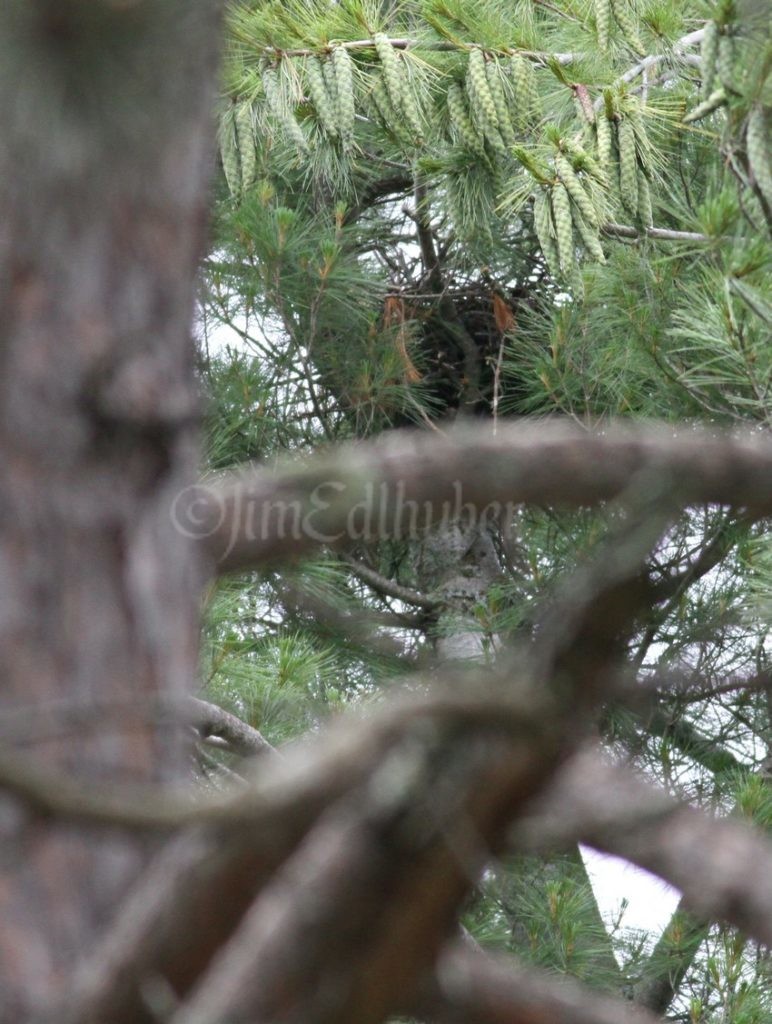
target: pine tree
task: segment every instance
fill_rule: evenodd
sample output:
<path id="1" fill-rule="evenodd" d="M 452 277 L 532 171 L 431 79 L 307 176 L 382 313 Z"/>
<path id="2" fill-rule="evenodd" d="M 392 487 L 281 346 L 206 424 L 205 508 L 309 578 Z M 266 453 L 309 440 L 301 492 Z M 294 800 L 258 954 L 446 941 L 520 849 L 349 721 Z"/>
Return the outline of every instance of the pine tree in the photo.
<path id="1" fill-rule="evenodd" d="M 400 4 L 307 2 L 236 5 L 231 14 L 224 122 L 246 103 L 258 128 L 245 153 L 236 135 L 242 178 L 227 172 L 234 142 L 226 136 L 213 254 L 205 265 L 202 372 L 210 395 L 210 464 L 216 468 L 411 426 L 431 433 L 465 421 L 498 426 L 559 413 L 590 429 L 618 418 L 727 426 L 771 425 L 770 257 L 769 16 L 754 3 L 675 4 L 425 0 Z M 493 665 L 500 651 L 532 640 L 543 608 L 567 574 L 590 558 L 620 512 L 523 507 L 504 522 L 444 524 L 418 540 L 356 541 L 282 573 L 232 579 L 212 600 L 207 638 L 211 694 L 279 741 L 341 705 L 376 699 L 389 677 L 426 666 Z M 767 691 L 769 548 L 766 526 L 722 506 L 690 507 L 672 523 L 645 563 L 651 610 L 627 640 L 627 661 L 647 693 L 640 709 L 606 707 L 602 731 L 608 749 L 702 806 L 741 807 L 743 786 L 755 786 L 768 762 L 769 708 Z M 503 859 L 484 877 L 464 921 L 478 939 L 685 1020 L 762 1021 L 770 1011 L 762 961 L 740 934 L 679 910 L 657 945 L 619 926 L 608 936 L 576 848 L 567 854 Z M 223 326 L 237 333 L 237 351 L 222 352 Z"/>
<path id="2" fill-rule="evenodd" d="M 214 98 L 220 4 L 210 1 L 10 0 L 0 25 L 0 569 L 0 1023 L 5 1024 L 209 1024 L 544 1020 L 759 1024 L 770 1019 L 769 949 L 772 944 L 769 627 L 772 590 L 770 380 L 770 22 L 759 0 L 310 0 L 237 0 L 227 6 L 224 72 Z M 661 936 L 634 933 L 620 913 L 604 921 L 578 843 L 648 868 L 681 890 L 682 900 Z M 219 155 L 213 227 L 200 281 L 197 367 L 189 329 L 213 163 L 215 106 Z M 197 462 L 201 391 L 206 402 L 204 458 Z"/>

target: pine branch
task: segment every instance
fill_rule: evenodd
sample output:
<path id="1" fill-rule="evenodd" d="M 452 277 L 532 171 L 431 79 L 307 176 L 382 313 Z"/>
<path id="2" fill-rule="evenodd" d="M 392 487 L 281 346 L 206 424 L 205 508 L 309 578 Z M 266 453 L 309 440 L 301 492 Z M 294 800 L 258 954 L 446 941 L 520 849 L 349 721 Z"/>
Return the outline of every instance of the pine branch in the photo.
<path id="1" fill-rule="evenodd" d="M 395 37 L 387 40 L 394 49 L 401 50 L 421 49 L 431 52 L 466 52 L 478 48 L 480 44 L 476 42 L 429 41 L 411 37 Z M 556 62 L 562 65 L 570 64 L 584 58 L 582 53 L 536 51 L 506 47 L 497 51 L 507 55 L 518 54 L 527 59 L 541 63 Z M 314 47 L 287 49 L 266 45 L 255 47 L 262 54 L 279 59 L 286 57 L 307 57 L 316 56 L 330 48 L 326 47 Z M 335 44 L 350 51 L 376 48 L 373 39 L 359 39 L 350 41 L 344 41 Z"/>
<path id="2" fill-rule="evenodd" d="M 531 0 L 534 4 L 550 10 L 554 13 L 565 19 L 579 23 L 581 23 L 581 19 L 569 13 L 549 0 Z"/>
<path id="3" fill-rule="evenodd" d="M 555 721 L 549 708 L 540 706 L 538 691 L 523 693 L 510 687 L 491 696 L 455 687 L 424 700 L 407 700 L 384 710 L 368 722 L 343 722 L 287 761 L 267 762 L 266 771 L 233 799 L 199 800 L 200 821 L 219 821 L 221 826 L 212 843 L 201 835 L 178 844 L 147 879 L 84 975 L 78 998 L 67 1002 L 78 1022 L 107 1019 L 119 1024 L 148 1019 L 140 1010 L 142 986 L 149 970 L 174 980 L 183 971 L 183 990 L 190 984 L 191 928 L 197 937 L 197 971 L 202 971 L 239 916 L 259 885 L 294 848 L 319 814 L 345 793 L 353 794 L 352 828 L 378 819 L 380 803 L 369 812 L 358 789 L 390 752 L 403 764 L 400 738 L 467 735 L 474 738 L 473 748 L 497 761 L 498 737 L 511 734 L 515 747 L 507 747 L 505 761 L 516 774 L 525 763 L 535 772 L 549 751 Z M 600 787 L 575 760 L 566 769 L 550 796 L 530 806 L 549 811 L 553 838 L 578 822 L 587 841 L 635 861 L 678 884 L 704 913 L 722 914 L 765 942 L 769 937 L 772 859 L 767 842 L 738 823 L 716 821 L 603 764 Z M 349 832 L 336 818 L 326 835 L 338 853 L 329 860 L 330 881 L 343 879 L 353 909 L 365 913 L 367 935 L 372 935 L 373 917 L 365 895 L 351 880 L 363 878 L 370 897 L 390 888 L 369 884 L 381 861 L 362 860 Z M 290 925 L 300 919 L 307 930 L 309 905 L 321 912 L 318 952 L 325 959 L 330 952 L 330 926 L 324 907 L 304 899 L 301 888 L 279 884 L 274 892 Z M 389 843 L 378 841 L 371 850 L 394 850 L 394 842 L 411 841 L 412 831 L 391 834 L 388 822 L 403 823 L 408 804 L 426 821 L 426 798 L 436 790 L 427 784 L 417 802 L 384 806 Z M 261 946 L 254 945 L 251 925 L 231 950 L 230 964 L 251 970 Z M 255 985 L 232 986 L 220 971 L 219 1010 L 233 998 L 252 998 Z M 306 882 L 313 887 L 323 882 L 317 853 L 332 849 L 325 841 L 308 850 Z M 473 789 L 466 812 L 459 815 L 463 836 L 470 830 L 465 814 L 488 805 L 492 790 L 486 782 L 484 799 Z M 459 845 L 442 825 L 440 850 L 449 851 L 448 870 L 459 871 Z M 416 868 L 416 852 L 408 847 L 405 862 L 397 865 L 403 883 Z M 421 893 L 427 894 L 424 871 L 420 870 L 413 908 L 421 921 Z M 253 921 L 262 942 L 277 935 L 270 921 Z M 348 951 L 333 963 L 344 973 L 360 960 Z M 339 886 L 323 887 L 338 912 Z M 498 767 L 495 776 L 498 786 L 513 782 Z M 524 741 L 529 749 L 524 761 L 512 754 Z M 445 761 L 420 763 L 435 766 L 445 778 Z M 458 811 L 456 789 L 451 787 L 453 813 Z M 577 720 L 572 713 L 569 724 L 575 737 Z M 361 977 L 370 977 L 369 965 L 363 963 Z M 207 920 L 207 928 L 194 928 L 198 920 Z M 420 727 L 423 720 L 434 723 L 431 730 Z M 216 818 L 205 813 L 217 807 Z"/>
<path id="4" fill-rule="evenodd" d="M 341 611 L 330 603 L 286 583 L 278 587 L 279 594 L 288 611 L 296 615 L 305 615 L 311 628 L 327 637 L 344 638 L 348 646 L 354 650 L 359 649 L 362 654 L 376 654 L 386 659 L 405 658 L 404 644 L 394 636 L 380 635 L 375 631 L 380 625 L 392 629 L 420 629 L 424 624 L 424 613 L 412 614 Z"/>
<path id="5" fill-rule="evenodd" d="M 703 39 L 705 32 L 704 28 L 687 34 L 679 38 L 673 45 L 672 52 L 647 55 L 622 74 L 616 84 L 628 84 L 640 75 L 646 75 L 650 69 L 665 60 L 669 60 L 673 54 L 686 59 L 691 63 L 695 60 L 699 64 L 699 56 L 686 55 L 685 51 L 700 45 Z M 604 103 L 604 97 L 602 93 L 593 103 L 593 107 L 596 112 L 600 110 Z"/>
<path id="6" fill-rule="evenodd" d="M 701 45 L 705 29 L 700 29 L 680 37 L 673 45 L 671 52 L 646 55 L 620 77 L 619 82 L 628 83 L 664 60 L 670 59 L 672 55 L 683 56 L 686 50 Z M 393 48 L 400 50 L 422 49 L 437 52 L 466 52 L 480 46 L 478 42 L 433 41 L 423 40 L 416 37 L 392 37 L 387 40 Z M 561 65 L 569 65 L 586 58 L 587 54 L 580 52 L 558 52 L 538 51 L 509 47 L 504 47 L 496 51 L 506 55 L 518 54 L 524 58 L 544 64 L 555 62 Z M 255 47 L 264 55 L 278 59 L 316 56 L 330 47 L 306 47 L 285 49 L 269 45 Z M 351 51 L 375 48 L 373 39 L 365 39 L 336 42 L 336 45 Z M 569 17 L 566 13 L 545 0 L 533 0 L 565 17 Z"/>
<path id="7" fill-rule="evenodd" d="M 656 584 L 656 594 L 657 600 L 677 601 L 691 584 L 701 579 L 717 565 L 733 547 L 735 540 L 732 529 L 737 522 L 736 516 L 728 515 L 723 517 L 711 536 L 701 544 L 695 556 L 682 572 L 666 577 Z"/>
<path id="8" fill-rule="evenodd" d="M 268 752 L 274 754 L 279 753 L 259 731 L 233 714 L 214 704 L 197 698 L 191 698 L 195 716 L 194 720 L 197 729 L 204 738 L 215 737 L 223 739 L 232 751 L 242 756 L 251 756 Z"/>
<path id="9" fill-rule="evenodd" d="M 634 240 L 640 240 L 642 236 L 660 240 L 683 242 L 691 242 L 707 244 L 716 242 L 716 238 L 699 233 L 652 227 L 640 229 L 636 227 L 609 222 L 601 226 L 601 232 L 614 237 L 627 238 Z"/>
<path id="10" fill-rule="evenodd" d="M 665 792 L 640 780 L 631 771 L 605 763 L 594 750 L 585 750 L 566 764 L 538 802 L 534 802 L 510 835 L 515 848 L 537 849 L 579 841 L 628 860 L 663 878 L 682 892 L 689 910 L 704 920 L 726 919 L 767 945 L 772 941 L 772 847 L 766 838 L 740 821 L 727 818 L 717 820 L 690 805 L 676 801 Z"/>
<path id="11" fill-rule="evenodd" d="M 68 999 L 66 1021 L 135 1024 L 151 1020 L 141 1001 L 148 971 L 168 979 L 182 996 L 211 964 L 211 970 L 173 1020 L 179 1022 L 216 1010 L 218 1019 L 286 998 L 285 976 L 276 963 L 297 963 L 301 971 L 292 995 L 312 1019 L 359 1022 L 372 1019 L 374 1003 L 364 994 L 360 1006 L 329 1007 L 330 987 L 317 985 L 316 964 L 328 978 L 348 979 L 353 985 L 332 986 L 336 1001 L 373 984 L 390 1003 L 411 991 L 411 975 L 430 965 L 458 899 L 471 888 L 479 866 L 470 867 L 467 836 L 479 834 L 480 851 L 552 765 L 557 754 L 549 701 L 498 687 L 493 706 L 477 687 L 453 686 L 427 700 L 410 699 L 381 709 L 374 717 L 341 723 L 282 763 L 267 763 L 258 787 L 280 813 L 272 826 L 265 820 L 219 832 L 212 843 L 201 836 L 164 858 L 135 894 L 106 943 L 101 943 L 75 999 Z M 406 944 L 422 943 L 423 956 L 393 957 Z M 403 893 L 405 914 L 394 915 L 394 886 Z M 350 926 L 340 933 L 333 925 L 344 905 Z M 254 902 L 255 891 L 270 874 L 272 879 Z M 299 927 L 304 935 L 299 958 L 296 935 Z M 292 949 L 290 961 L 272 953 Z M 391 976 L 403 963 L 408 975 Z M 319 797 L 329 810 L 320 817 Z M 276 873 L 277 858 L 286 862 Z M 511 711 L 502 713 L 501 698 Z M 434 884 L 425 885 L 429 870 Z"/>
<path id="12" fill-rule="evenodd" d="M 747 508 L 749 516 L 762 517 L 772 513 L 772 440 L 764 433 L 732 436 L 690 429 L 675 436 L 673 429 L 615 424 L 596 435 L 563 422 L 544 422 L 536 424 L 500 424 L 494 437 L 489 426 L 435 434 L 396 432 L 369 444 L 341 445 L 334 454 L 312 459 L 303 470 L 294 465 L 280 473 L 259 469 L 226 474 L 215 486 L 198 486 L 180 495 L 171 513 L 180 530 L 204 543 L 221 573 L 261 565 L 324 545 L 340 545 L 352 536 L 359 540 L 407 537 L 428 526 L 447 522 L 467 507 L 483 519 L 521 502 L 581 506 L 619 497 L 633 480 L 647 477 L 658 486 L 667 478 L 681 505 L 715 503 Z"/>
<path id="13" fill-rule="evenodd" d="M 665 492 L 665 476 L 656 482 L 651 481 L 645 500 L 639 500 L 622 520 L 614 525 L 589 562 L 575 570 L 558 587 L 536 627 L 539 640 L 532 657 L 535 675 L 545 685 L 558 685 L 562 692 L 571 693 L 578 709 L 600 689 L 609 694 L 615 689 L 614 675 L 637 622 L 651 603 L 651 587 L 643 572 L 646 557 L 659 541 L 672 516 L 673 507 Z"/>
<path id="14" fill-rule="evenodd" d="M 636 1004 L 646 1008 L 657 1014 L 664 1014 L 674 999 L 702 943 L 708 937 L 710 925 L 690 914 L 682 898 L 654 948 L 649 955 L 641 973 L 641 979 L 635 987 L 634 997 Z"/>
<path id="15" fill-rule="evenodd" d="M 411 1009 L 421 1018 L 451 1024 L 540 1024 L 546 1021 L 556 1024 L 619 1024 L 623 1021 L 633 1024 L 658 1024 L 659 1019 L 644 1009 L 599 993 L 572 980 L 523 966 L 513 958 L 480 953 L 459 943 L 445 949 L 439 959 L 432 984 L 426 988 L 417 1006 Z"/>
<path id="16" fill-rule="evenodd" d="M 670 59 L 671 53 L 651 54 L 643 58 L 620 77 L 620 82 L 629 83 L 637 77 L 664 60 Z M 701 44 L 705 33 L 704 28 L 684 35 L 673 44 L 672 53 L 682 57 L 685 51 Z"/>
<path id="17" fill-rule="evenodd" d="M 431 612 L 441 606 L 441 600 L 404 587 L 385 577 L 360 561 L 349 555 L 342 553 L 341 558 L 361 580 L 383 595 Z"/>
<path id="18" fill-rule="evenodd" d="M 647 626 L 635 652 L 634 661 L 636 665 L 641 665 L 662 624 L 677 606 L 683 595 L 691 585 L 704 577 L 728 554 L 734 544 L 734 540 L 730 527 L 735 520 L 733 516 L 726 516 L 713 536 L 703 546 L 697 556 L 682 573 L 667 578 L 657 584 L 653 600 L 665 602 L 664 606 L 657 608 L 653 615 L 653 619 Z"/>
<path id="19" fill-rule="evenodd" d="M 660 738 L 664 737 L 685 755 L 715 775 L 730 772 L 741 772 L 744 766 L 726 746 L 713 737 L 704 734 L 695 726 L 681 716 L 670 714 L 661 707 L 656 709 L 646 716 L 642 716 L 642 723 L 649 734 Z"/>

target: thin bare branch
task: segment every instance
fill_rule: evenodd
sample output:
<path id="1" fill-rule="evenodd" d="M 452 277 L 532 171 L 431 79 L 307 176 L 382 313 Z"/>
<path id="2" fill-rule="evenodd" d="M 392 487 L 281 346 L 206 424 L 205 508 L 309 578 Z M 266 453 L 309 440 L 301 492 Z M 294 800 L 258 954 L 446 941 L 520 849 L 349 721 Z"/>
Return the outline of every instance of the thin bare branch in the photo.
<path id="1" fill-rule="evenodd" d="M 643 58 L 622 75 L 620 81 L 627 83 L 633 81 L 638 76 L 646 73 L 660 62 L 672 59 L 671 53 L 651 54 Z M 700 45 L 705 33 L 704 28 L 689 33 L 683 36 L 675 42 L 672 48 L 672 54 L 682 58 L 686 51 Z"/>
<path id="2" fill-rule="evenodd" d="M 429 611 L 434 610 L 440 606 L 442 602 L 438 599 L 432 597 L 402 586 L 387 578 L 352 556 L 342 554 L 342 558 L 356 576 L 379 593 L 383 595 L 394 599 Z"/>
<path id="3" fill-rule="evenodd" d="M 695 232 L 683 231 L 653 227 L 642 228 L 609 222 L 601 226 L 603 233 L 611 236 L 636 240 L 645 237 L 659 240 L 683 242 L 691 242 L 703 244 L 715 243 L 716 239 L 710 236 Z"/>
<path id="4" fill-rule="evenodd" d="M 458 42 L 447 40 L 420 40 L 415 37 L 392 37 L 388 41 L 395 50 L 406 50 L 419 49 L 436 52 L 466 52 L 481 46 L 476 42 Z M 507 54 L 517 53 L 528 59 L 542 63 L 555 60 L 562 65 L 570 64 L 582 58 L 582 53 L 537 51 L 514 48 L 506 48 L 500 52 Z M 268 45 L 254 47 L 268 56 L 279 60 L 285 57 L 304 57 L 319 56 L 320 48 L 303 47 L 284 49 Z M 373 39 L 364 39 L 336 42 L 336 46 L 340 46 L 350 51 L 373 49 L 375 45 Z M 251 39 L 250 45 L 255 45 Z"/>

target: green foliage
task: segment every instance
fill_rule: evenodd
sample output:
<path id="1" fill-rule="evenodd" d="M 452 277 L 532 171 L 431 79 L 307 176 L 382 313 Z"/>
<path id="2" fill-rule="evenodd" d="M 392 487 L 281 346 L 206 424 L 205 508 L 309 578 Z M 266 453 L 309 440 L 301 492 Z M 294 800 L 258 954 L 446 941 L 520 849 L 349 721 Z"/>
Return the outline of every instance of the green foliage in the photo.
<path id="1" fill-rule="evenodd" d="M 596 987 L 612 989 L 619 986 L 620 978 L 619 966 L 611 954 L 607 930 L 598 912 L 594 896 L 580 856 L 573 854 L 569 856 L 551 858 L 548 862 L 535 858 L 516 858 L 502 863 L 483 880 L 477 900 L 468 910 L 466 922 L 481 942 L 489 948 L 516 952 L 521 959 L 547 969 L 567 974 L 592 983 Z"/>
<path id="2" fill-rule="evenodd" d="M 313 726 L 326 706 L 326 687 L 336 668 L 335 652 L 292 632 L 266 633 L 261 622 L 268 609 L 267 602 L 253 586 L 248 592 L 240 579 L 220 584 L 209 602 L 206 634 L 204 638 L 202 672 L 208 696 L 259 729 L 272 743 L 279 743 Z"/>
<path id="3" fill-rule="evenodd" d="M 772 426 L 770 123 L 772 62 L 768 14 L 753 0 L 553 0 L 406 0 L 397 4 L 365 0 L 241 0 L 228 8 L 229 42 L 220 125 L 221 174 L 210 255 L 204 263 L 202 380 L 208 397 L 208 470 L 410 425 L 444 431 L 450 419 L 561 415 L 594 427 L 616 417 L 752 427 Z M 292 568 L 222 583 L 208 602 L 203 683 L 211 696 L 248 718 L 276 742 L 310 728 L 340 704 L 377 699 L 388 679 L 430 665 L 431 644 L 460 630 L 527 645 L 542 609 L 572 570 L 590 557 L 621 510 L 526 508 L 492 531 L 499 569 L 483 596 L 429 608 L 410 597 L 437 597 L 421 564 L 420 543 L 356 544 Z M 645 574 L 658 599 L 629 642 L 628 663 L 652 701 L 645 709 L 607 707 L 601 726 L 606 742 L 672 790 L 697 802 L 769 826 L 769 789 L 759 770 L 768 752 L 769 700 L 759 681 L 769 669 L 772 568 L 768 523 L 752 527 L 724 508 L 688 508 L 646 560 Z M 688 957 L 671 1016 L 682 1020 L 742 1024 L 769 1020 L 768 967 L 737 934 L 717 927 L 697 931 L 677 916 L 660 946 L 618 921 L 604 926 L 578 857 L 511 858 L 484 877 L 464 920 L 478 940 L 617 992 L 629 992 L 648 972 L 669 977 L 674 955 Z"/>

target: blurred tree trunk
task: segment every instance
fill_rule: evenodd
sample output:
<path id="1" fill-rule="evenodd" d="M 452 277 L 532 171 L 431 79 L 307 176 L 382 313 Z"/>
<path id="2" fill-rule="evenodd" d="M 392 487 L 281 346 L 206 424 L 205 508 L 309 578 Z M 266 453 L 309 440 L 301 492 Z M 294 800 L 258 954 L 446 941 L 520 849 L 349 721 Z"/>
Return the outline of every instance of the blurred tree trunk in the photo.
<path id="1" fill-rule="evenodd" d="M 168 514 L 175 495 L 195 478 L 197 401 L 192 370 L 190 331 L 195 273 L 204 237 L 211 152 L 210 118 L 216 67 L 217 13 L 213 0 L 116 3 L 105 0 L 10 0 L 0 26 L 0 626 L 0 720 L 23 754 L 96 781 L 170 779 L 186 771 L 184 733 L 160 730 L 152 715 L 158 697 L 182 693 L 195 682 L 200 569 L 192 546 Z M 31 819 L 10 799 L 0 802 L 0 828 L 5 854 L 0 870 L 0 985 L 3 1021 L 25 1020 L 36 1005 L 52 1000 L 79 952 L 88 949 L 147 855 L 144 844 Z M 80 731 L 67 736 L 67 714 L 78 711 Z M 123 710 L 119 716 L 99 717 L 105 705 Z"/>
<path id="2" fill-rule="evenodd" d="M 502 576 L 490 529 L 483 524 L 459 520 L 443 524 L 428 533 L 419 546 L 415 567 L 419 588 L 423 593 L 435 593 L 442 601 L 434 632 L 435 650 L 440 663 L 461 661 L 474 662 L 490 654 L 492 639 L 486 635 L 475 612 L 477 607 L 484 604 L 491 587 Z"/>

